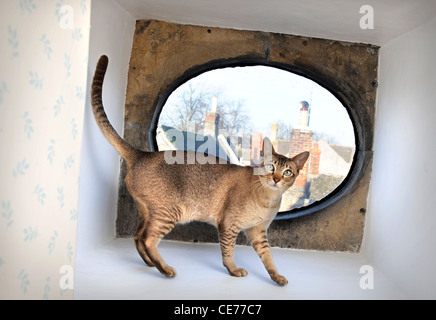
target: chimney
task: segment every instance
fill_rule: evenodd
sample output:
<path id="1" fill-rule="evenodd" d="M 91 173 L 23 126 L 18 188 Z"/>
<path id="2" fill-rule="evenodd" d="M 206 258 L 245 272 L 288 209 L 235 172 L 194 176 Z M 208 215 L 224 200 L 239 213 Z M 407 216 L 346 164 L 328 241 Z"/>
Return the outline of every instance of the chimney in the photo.
<path id="1" fill-rule="evenodd" d="M 291 137 L 291 157 L 295 156 L 302 152 L 307 151 L 311 151 L 313 147 L 312 144 L 312 139 L 313 133 L 309 126 L 309 103 L 305 101 L 301 101 L 300 104 L 299 122 L 297 127 L 292 130 Z M 311 161 L 307 161 L 304 167 L 301 171 L 294 184 L 294 186 L 298 188 L 304 189 L 306 188 L 309 163 Z"/>
<path id="2" fill-rule="evenodd" d="M 217 113 L 217 109 L 218 101 L 217 97 L 213 97 L 212 102 L 212 111 L 213 113 Z"/>
<path id="3" fill-rule="evenodd" d="M 318 143 L 314 143 L 313 148 L 310 153 L 310 171 L 309 173 L 313 175 L 319 175 L 319 170 L 321 151 Z"/>
<path id="4" fill-rule="evenodd" d="M 309 126 L 308 127 L 309 121 L 309 105 L 305 100 L 299 103 L 301 104 L 299 119 L 299 123 L 297 127 L 292 130 L 291 137 L 291 156 L 294 156 L 304 151 L 309 151 L 313 148 L 312 143 L 312 139 L 313 133 Z"/>
<path id="5" fill-rule="evenodd" d="M 211 136 L 216 139 L 219 133 L 220 123 L 220 116 L 218 112 L 217 111 L 217 107 L 218 101 L 216 97 L 214 97 L 212 101 L 212 111 L 206 113 L 206 116 L 204 130 L 204 135 L 207 136 Z"/>
<path id="6" fill-rule="evenodd" d="M 273 142 L 277 140 L 278 126 L 277 122 L 272 124 L 271 137 L 271 141 Z"/>
<path id="7" fill-rule="evenodd" d="M 301 101 L 300 104 L 301 105 L 299 117 L 298 127 L 301 128 L 308 128 L 309 126 L 309 103 L 305 101 Z"/>
<path id="8" fill-rule="evenodd" d="M 251 166 L 258 166 L 260 165 L 261 153 L 263 144 L 263 140 L 262 135 L 260 132 L 256 131 L 252 136 L 251 145 Z"/>

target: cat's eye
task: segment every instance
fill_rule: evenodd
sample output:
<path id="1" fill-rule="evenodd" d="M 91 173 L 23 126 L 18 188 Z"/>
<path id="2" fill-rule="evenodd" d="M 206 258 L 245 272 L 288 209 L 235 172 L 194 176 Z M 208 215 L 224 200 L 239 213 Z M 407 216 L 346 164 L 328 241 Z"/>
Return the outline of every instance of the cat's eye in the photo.
<path id="1" fill-rule="evenodd" d="M 266 170 L 267 170 L 271 172 L 273 172 L 275 168 L 274 165 L 270 164 L 268 164 L 265 166 Z"/>
<path id="2" fill-rule="evenodd" d="M 293 175 L 292 171 L 290 170 L 285 170 L 283 173 L 283 175 L 288 177 Z"/>

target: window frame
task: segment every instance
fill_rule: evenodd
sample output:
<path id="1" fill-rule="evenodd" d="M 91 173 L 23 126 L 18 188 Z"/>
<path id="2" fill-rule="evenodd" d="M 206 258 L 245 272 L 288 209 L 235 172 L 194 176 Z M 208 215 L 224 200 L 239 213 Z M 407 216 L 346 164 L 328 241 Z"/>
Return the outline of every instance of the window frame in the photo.
<path id="1" fill-rule="evenodd" d="M 244 57 L 240 58 L 214 60 L 204 64 L 193 67 L 185 71 L 184 74 L 171 83 L 164 91 L 157 103 L 153 116 L 148 134 L 150 151 L 159 151 L 156 139 L 156 132 L 160 115 L 165 104 L 172 92 L 180 86 L 190 80 L 206 72 L 217 69 L 236 67 L 259 66 L 264 66 L 271 67 L 287 71 L 306 78 L 313 81 L 330 92 L 331 94 L 335 96 L 346 110 L 349 116 L 353 126 L 355 141 L 355 152 L 353 158 L 351 167 L 348 174 L 339 186 L 322 199 L 316 201 L 309 205 L 278 213 L 274 220 L 284 220 L 296 218 L 308 215 L 322 210 L 332 206 L 346 194 L 350 193 L 364 175 L 366 151 L 365 136 L 365 127 L 364 122 L 359 113 L 355 111 L 355 104 L 363 104 L 358 93 L 353 91 L 349 86 L 350 91 L 346 93 L 334 82 L 320 76 L 310 71 L 297 66 L 281 62 L 273 61 L 262 58 Z"/>

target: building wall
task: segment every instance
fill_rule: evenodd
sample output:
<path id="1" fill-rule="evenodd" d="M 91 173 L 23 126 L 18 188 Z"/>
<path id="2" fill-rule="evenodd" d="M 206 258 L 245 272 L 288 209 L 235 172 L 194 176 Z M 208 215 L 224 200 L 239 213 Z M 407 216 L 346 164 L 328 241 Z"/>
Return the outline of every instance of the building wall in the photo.
<path id="1" fill-rule="evenodd" d="M 67 7 L 57 0 L 38 1 L 0 1 L 0 142 L 2 153 L 0 171 L 0 299 L 71 299 L 73 295 L 72 285 L 76 253 L 76 240 L 83 118 L 87 88 L 87 67 L 90 21 L 90 1 L 70 0 Z"/>
<path id="2" fill-rule="evenodd" d="M 377 267 L 394 281 L 400 289 L 411 297 L 432 299 L 436 298 L 436 276 L 435 278 L 436 259 L 434 246 L 436 242 L 436 217 L 435 213 L 436 203 L 435 191 L 436 169 L 434 162 L 436 152 L 433 141 L 436 134 L 436 89 L 436 65 L 434 57 L 436 46 L 434 39 L 436 32 L 436 17 L 430 22 L 392 41 L 381 48 L 379 88 L 373 174 L 369 199 L 368 220 L 366 230 L 364 252 Z"/>
<path id="3" fill-rule="evenodd" d="M 321 151 L 319 169 L 320 174 L 346 176 L 350 169 L 352 162 L 348 163 L 341 157 L 330 147 L 326 141 L 322 140 L 319 143 L 319 147 Z"/>

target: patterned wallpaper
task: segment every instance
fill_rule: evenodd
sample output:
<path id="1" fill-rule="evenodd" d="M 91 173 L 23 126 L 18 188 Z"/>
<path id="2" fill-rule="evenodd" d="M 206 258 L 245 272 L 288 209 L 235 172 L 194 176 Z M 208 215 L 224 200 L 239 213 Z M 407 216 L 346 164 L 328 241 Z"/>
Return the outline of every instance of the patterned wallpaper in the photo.
<path id="1" fill-rule="evenodd" d="M 1 0 L 0 7 L 0 178 L 0 299 L 71 299 L 73 295 L 73 275 L 75 260 L 81 143 L 87 79 L 90 19 L 90 0 L 19 0 L 7 1 Z"/>

